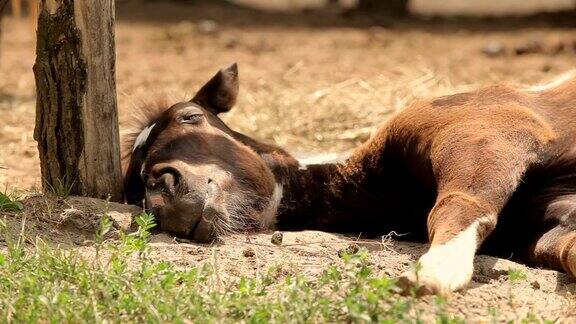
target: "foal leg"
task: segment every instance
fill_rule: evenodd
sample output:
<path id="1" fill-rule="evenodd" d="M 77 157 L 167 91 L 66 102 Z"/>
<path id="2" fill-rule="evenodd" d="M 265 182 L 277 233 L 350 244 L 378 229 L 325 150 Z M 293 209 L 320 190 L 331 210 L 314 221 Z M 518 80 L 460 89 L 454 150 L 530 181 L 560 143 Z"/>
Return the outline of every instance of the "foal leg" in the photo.
<path id="1" fill-rule="evenodd" d="M 415 270 L 408 271 L 399 278 L 399 285 L 406 290 L 419 287 L 418 294 L 437 294 L 446 295 L 467 285 L 471 279 L 473 271 L 473 259 L 477 249 L 496 226 L 498 215 L 509 198 L 516 189 L 522 176 L 530 162 L 534 160 L 534 155 L 522 149 L 519 144 L 515 146 L 503 141 L 499 142 L 497 135 L 488 141 L 485 136 L 476 137 L 472 135 L 445 144 L 432 151 L 432 163 L 438 186 L 438 195 L 435 205 L 429 213 L 427 225 L 431 245 L 428 251 L 419 259 L 419 263 Z"/>
<path id="2" fill-rule="evenodd" d="M 498 208 L 490 204 L 486 201 L 469 193 L 452 191 L 440 195 L 435 206 L 429 214 L 428 223 L 428 228 L 431 245 L 429 249 L 419 260 L 416 269 L 408 271 L 401 276 L 399 282 L 400 287 L 407 291 L 414 287 L 419 287 L 417 294 L 434 294 L 447 295 L 454 291 L 465 287 L 470 281 L 473 271 L 473 259 L 477 249 L 495 227 L 497 219 Z"/>
<path id="3" fill-rule="evenodd" d="M 528 250 L 528 259 L 537 265 L 565 271 L 576 278 L 576 194 L 569 194 L 556 197 L 546 207 L 542 219 L 548 222 L 552 222 L 556 225 L 537 238 Z"/>
<path id="4" fill-rule="evenodd" d="M 573 277 L 576 278 L 576 229 L 571 229 L 561 225 L 553 228 L 540 237 L 532 248 L 530 257 L 535 264 L 537 265 L 565 271 Z"/>

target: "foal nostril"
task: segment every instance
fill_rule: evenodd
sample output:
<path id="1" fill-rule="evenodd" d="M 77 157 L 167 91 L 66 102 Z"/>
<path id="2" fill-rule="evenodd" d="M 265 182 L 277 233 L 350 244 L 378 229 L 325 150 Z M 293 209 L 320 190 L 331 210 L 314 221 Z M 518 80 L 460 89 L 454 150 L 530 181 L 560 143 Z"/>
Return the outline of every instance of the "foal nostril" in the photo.
<path id="1" fill-rule="evenodd" d="M 162 189 L 168 189 L 169 192 L 173 190 L 170 190 L 175 187 L 176 180 L 173 174 L 167 173 L 161 176 L 158 180 L 158 186 Z"/>
<path id="2" fill-rule="evenodd" d="M 156 187 L 161 190 L 171 194 L 174 194 L 177 187 L 180 182 L 181 178 L 181 174 L 176 169 L 172 168 L 164 168 L 159 173 L 159 177 L 157 178 Z"/>
<path id="3" fill-rule="evenodd" d="M 211 184 L 213 181 L 213 179 L 209 178 L 208 177 L 207 184 Z"/>

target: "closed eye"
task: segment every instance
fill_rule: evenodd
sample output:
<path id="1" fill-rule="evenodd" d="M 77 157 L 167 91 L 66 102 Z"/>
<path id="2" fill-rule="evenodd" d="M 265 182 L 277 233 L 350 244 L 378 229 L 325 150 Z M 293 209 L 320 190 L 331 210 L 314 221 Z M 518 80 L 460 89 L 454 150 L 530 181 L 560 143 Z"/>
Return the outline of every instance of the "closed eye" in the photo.
<path id="1" fill-rule="evenodd" d="M 178 121 L 183 124 L 195 124 L 199 123 L 202 119 L 203 118 L 203 114 L 201 113 L 192 113 L 190 114 L 186 114 L 181 116 Z"/>
<path id="2" fill-rule="evenodd" d="M 204 116 L 204 111 L 199 107 L 195 105 L 190 103 L 186 103 L 187 105 L 177 111 L 176 121 L 181 124 L 197 124 L 201 122 Z"/>

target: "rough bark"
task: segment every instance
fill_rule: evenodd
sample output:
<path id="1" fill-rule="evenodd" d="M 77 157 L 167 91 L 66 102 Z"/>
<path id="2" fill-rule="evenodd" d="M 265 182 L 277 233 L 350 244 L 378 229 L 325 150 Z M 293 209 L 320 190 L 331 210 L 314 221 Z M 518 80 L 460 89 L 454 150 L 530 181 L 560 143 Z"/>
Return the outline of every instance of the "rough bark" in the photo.
<path id="1" fill-rule="evenodd" d="M 51 190 L 64 187 L 72 194 L 101 198 L 109 198 L 114 201 L 122 201 L 122 184 L 120 164 L 118 121 L 115 86 L 114 5 L 113 0 L 41 0 L 37 32 L 37 56 L 34 68 L 37 92 L 35 139 L 38 143 L 44 190 Z"/>
<path id="2" fill-rule="evenodd" d="M 0 0 L 0 20 L 3 18 L 1 18 L 4 12 L 4 8 L 5 8 L 8 2 L 8 0 Z"/>

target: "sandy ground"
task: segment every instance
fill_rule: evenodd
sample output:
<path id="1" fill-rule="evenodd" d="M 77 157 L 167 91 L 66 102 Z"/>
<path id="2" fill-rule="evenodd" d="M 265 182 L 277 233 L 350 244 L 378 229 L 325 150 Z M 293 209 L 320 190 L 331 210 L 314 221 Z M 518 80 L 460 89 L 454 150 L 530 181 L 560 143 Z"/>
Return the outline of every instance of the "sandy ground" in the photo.
<path id="1" fill-rule="evenodd" d="M 199 1 L 196 5 L 181 6 L 153 2 L 145 5 L 119 4 L 117 27 L 117 74 L 118 100 L 122 125 L 129 116 L 129 108 L 165 92 L 176 99 L 188 98 L 219 68 L 233 62 L 240 64 L 241 94 L 238 106 L 224 117 L 232 127 L 261 139 L 276 143 L 299 155 L 321 152 L 344 152 L 361 143 L 391 114 L 415 99 L 452 93 L 500 81 L 526 84 L 543 82 L 576 66 L 576 19 L 493 21 L 395 21 L 360 17 L 342 18 L 334 12 L 286 14 L 278 13 L 267 14 L 234 7 L 220 8 L 209 1 Z M 33 138 L 35 99 L 34 80 L 31 70 L 34 59 L 34 35 L 29 24 L 4 18 L 0 52 L 0 167 L 0 189 L 34 192 L 40 183 L 37 151 Z M 575 307 L 566 296 L 576 288 L 564 275 L 553 271 L 529 269 L 506 260 L 478 256 L 474 282 L 465 294 L 455 294 L 451 308 L 457 313 L 473 319 L 486 314 L 488 305 L 497 306 L 508 318 L 531 309 L 551 319 L 573 317 Z M 231 237 L 217 247 L 223 269 L 232 275 L 256 273 L 277 262 L 286 262 L 289 269 L 300 269 L 312 275 L 331 262 L 340 262 L 336 251 L 350 240 L 341 236 L 315 232 L 285 234 L 286 246 L 277 247 L 270 245 L 270 234 Z M 27 202 L 28 229 L 75 248 L 82 248 L 82 241 L 90 236 L 91 225 L 70 225 L 71 230 L 61 227 L 58 209 L 63 210 L 70 203 L 60 202 L 50 209 L 46 203 Z M 423 247 L 415 244 L 373 241 L 366 244 L 378 269 L 386 274 L 395 275 L 406 269 L 423 251 Z M 153 236 L 158 256 L 188 267 L 213 256 L 213 247 L 176 242 L 164 233 Z M 528 274 L 528 280 L 512 286 L 504 280 L 508 267 L 519 267 Z M 516 55 L 516 50 L 528 47 L 535 43 L 539 49 L 532 54 Z M 251 245 L 256 251 L 256 258 L 243 258 L 241 251 Z M 503 50 L 493 55 L 484 55 L 483 50 L 489 43 Z M 514 309 L 506 303 L 511 291 L 516 296 Z M 13 222 L 19 222 L 21 216 L 10 216 Z"/>
<path id="2" fill-rule="evenodd" d="M 186 269 L 206 262 L 214 264 L 224 287 L 244 276 L 257 276 L 266 273 L 270 267 L 276 266 L 279 280 L 286 276 L 303 275 L 308 278 L 319 276 L 328 265 L 343 264 L 337 252 L 353 243 L 368 250 L 375 275 L 397 276 L 412 267 L 417 258 L 425 252 L 426 246 L 420 244 L 394 241 L 387 237 L 377 240 L 363 240 L 356 237 L 314 231 L 284 232 L 282 246 L 271 244 L 272 233 L 242 234 L 224 237 L 221 242 L 211 245 L 201 245 L 174 238 L 164 233 L 157 233 L 151 236 L 152 257 L 172 262 L 176 267 Z M 470 322 L 485 322 L 492 319 L 500 321 L 522 319 L 530 312 L 536 314 L 539 319 L 555 320 L 561 323 L 573 323 L 576 319 L 576 285 L 567 275 L 554 271 L 530 268 L 511 261 L 487 256 L 478 256 L 475 260 L 475 270 L 472 281 L 467 290 L 453 294 L 446 309 L 451 314 L 460 316 Z M 56 199 L 38 196 L 28 198 L 24 203 L 25 209 L 23 214 L 0 214 L 0 218 L 4 216 L 12 233 L 19 233 L 22 228 L 23 215 L 26 215 L 24 233 L 32 243 L 37 237 L 65 249 L 77 249 L 89 258 L 94 252 L 91 242 L 104 212 L 113 219 L 114 228 L 108 235 L 108 239 L 115 239 L 118 230 L 129 231 L 134 230 L 133 217 L 141 211 L 136 207 L 111 203 L 94 199 L 73 197 L 66 199 Z M 424 319 L 433 319 L 437 310 L 433 297 L 428 296 L 417 306 Z M 527 278 L 515 283 L 509 283 L 507 274 L 510 269 L 520 270 Z M 250 248 L 255 254 L 248 257 L 243 253 Z M 496 310 L 496 316 L 491 313 L 491 308 Z M 0 239 L 0 250 L 4 245 Z"/>

